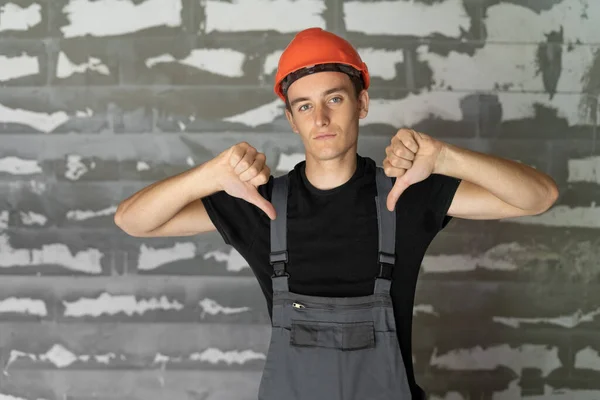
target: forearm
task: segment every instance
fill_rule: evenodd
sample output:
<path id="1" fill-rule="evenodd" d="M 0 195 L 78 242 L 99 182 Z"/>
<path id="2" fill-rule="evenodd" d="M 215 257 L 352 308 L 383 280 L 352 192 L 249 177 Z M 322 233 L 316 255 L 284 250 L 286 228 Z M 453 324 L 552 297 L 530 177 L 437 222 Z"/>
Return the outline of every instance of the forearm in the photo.
<path id="1" fill-rule="evenodd" d="M 120 203 L 114 217 L 115 223 L 124 230 L 140 232 L 148 232 L 160 226 L 168 221 L 184 207 L 191 202 L 197 199 L 208 196 L 220 190 L 218 180 L 211 162 L 209 161 L 179 174 L 154 183 L 142 189 Z"/>
<path id="2" fill-rule="evenodd" d="M 451 176 L 479 185 L 490 192 L 503 201 L 515 207 L 529 211 L 545 210 L 553 204 L 558 194 L 558 190 L 554 181 L 550 176 L 524 164 L 494 156 L 473 151 L 444 143 L 434 170 L 435 173 Z"/>

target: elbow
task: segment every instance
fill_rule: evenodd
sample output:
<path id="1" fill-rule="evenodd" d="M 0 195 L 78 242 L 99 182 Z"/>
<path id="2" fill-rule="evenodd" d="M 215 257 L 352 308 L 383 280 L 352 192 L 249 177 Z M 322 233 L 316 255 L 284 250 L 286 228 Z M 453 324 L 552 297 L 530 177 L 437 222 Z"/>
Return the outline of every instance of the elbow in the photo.
<path id="1" fill-rule="evenodd" d="M 540 208 L 536 210 L 535 215 L 541 214 L 547 211 L 555 204 L 558 199 L 559 195 L 559 191 L 558 187 L 556 183 L 553 179 L 550 178 L 545 186 L 544 194 L 540 197 Z"/>

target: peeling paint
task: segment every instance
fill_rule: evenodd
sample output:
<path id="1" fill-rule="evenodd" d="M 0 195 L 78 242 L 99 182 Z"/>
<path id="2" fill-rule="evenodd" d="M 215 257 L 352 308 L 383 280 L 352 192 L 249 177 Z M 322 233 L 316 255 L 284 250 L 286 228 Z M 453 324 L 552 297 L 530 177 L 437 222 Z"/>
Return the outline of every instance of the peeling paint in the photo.
<path id="1" fill-rule="evenodd" d="M 43 226 L 47 223 L 48 219 L 47 217 L 41 214 L 31 211 L 25 212 L 20 210 L 19 215 L 23 224 L 29 226 L 36 225 Z"/>
<path id="2" fill-rule="evenodd" d="M 575 354 L 574 367 L 578 369 L 586 369 L 600 371 L 600 356 L 597 350 L 594 349 L 589 346 L 579 351 Z"/>
<path id="3" fill-rule="evenodd" d="M 247 111 L 237 115 L 222 119 L 227 122 L 240 123 L 248 126 L 255 127 L 264 124 L 272 123 L 276 118 L 281 116 L 284 114 L 285 104 L 279 99 L 272 102 Z"/>
<path id="4" fill-rule="evenodd" d="M 0 212 L 0 229 L 4 229 L 8 228 L 9 216 L 9 212 L 5 210 L 4 210 Z"/>
<path id="5" fill-rule="evenodd" d="M 104 216 L 109 216 L 114 215 L 117 209 L 117 206 L 112 206 L 98 211 L 86 210 L 72 210 L 68 211 L 66 216 L 68 220 L 81 221 Z"/>
<path id="6" fill-rule="evenodd" d="M 435 311 L 433 305 L 423 304 L 418 304 L 420 305 L 415 305 L 413 308 L 413 316 L 414 316 L 420 313 L 423 314 L 427 314 L 437 316 L 439 316 L 439 313 Z"/>
<path id="7" fill-rule="evenodd" d="M 177 261 L 193 259 L 195 257 L 196 249 L 194 243 L 190 242 L 183 243 L 177 242 L 172 247 L 157 249 L 153 248 L 144 244 L 141 245 L 137 265 L 137 269 L 146 271 L 155 269 L 169 263 Z"/>
<path id="8" fill-rule="evenodd" d="M 88 167 L 82 162 L 82 157 L 78 155 L 68 155 L 67 158 L 65 177 L 73 181 L 77 180 L 89 171 Z M 90 165 L 90 169 L 93 169 L 95 166 L 94 162 Z"/>
<path id="9" fill-rule="evenodd" d="M 160 63 L 171 63 L 173 62 L 203 70 L 216 74 L 231 77 L 241 77 L 245 74 L 242 68 L 246 57 L 244 53 L 228 49 L 193 49 L 186 58 L 178 60 L 169 54 L 165 54 L 147 59 L 145 63 L 148 69 Z"/>
<path id="10" fill-rule="evenodd" d="M 10 297 L 0 301 L 0 313 L 14 313 L 30 315 L 34 315 L 42 317 L 47 316 L 47 311 L 45 303 L 43 300 L 32 299 L 30 298 L 24 298 Z"/>
<path id="11" fill-rule="evenodd" d="M 8 370 L 8 367 L 14 362 L 20 358 L 28 358 L 34 361 L 49 362 L 59 368 L 63 368 L 67 367 L 75 362 L 80 361 L 87 362 L 91 359 L 99 363 L 107 364 L 110 359 L 116 358 L 115 353 L 110 353 L 103 355 L 82 355 L 78 356 L 76 355 L 61 344 L 54 344 L 45 354 L 39 354 L 27 353 L 15 350 L 11 350 L 10 357 L 5 369 Z"/>
<path id="12" fill-rule="evenodd" d="M 25 160 L 18 157 L 10 156 L 8 157 L 0 158 L 0 172 L 3 172 L 16 175 L 26 175 L 35 174 L 43 172 L 37 160 Z"/>
<path id="13" fill-rule="evenodd" d="M 26 7 L 21 7 L 17 4 L 10 2 L 8 2 L 0 7 L 0 31 L 25 31 L 40 23 L 42 19 L 41 12 L 41 6 L 35 2 Z"/>
<path id="14" fill-rule="evenodd" d="M 0 54 L 0 82 L 3 82 L 22 77 L 39 74 L 39 63 L 37 57 L 26 55 L 24 54 L 18 57 L 7 57 Z"/>
<path id="15" fill-rule="evenodd" d="M 113 315 L 121 313 L 131 316 L 135 314 L 142 315 L 147 312 L 159 310 L 163 311 L 174 310 L 180 311 L 185 306 L 176 300 L 170 300 L 164 295 L 159 298 L 142 299 L 138 299 L 133 295 L 114 295 L 107 293 L 103 293 L 97 298 L 82 298 L 72 302 L 62 301 L 65 307 L 64 316 L 69 317 L 81 317 L 88 316 L 97 317 L 103 315 Z"/>
<path id="16" fill-rule="evenodd" d="M 204 260 L 209 260 L 207 259 L 214 258 L 218 262 L 225 262 L 227 266 L 226 269 L 230 272 L 239 272 L 244 269 L 250 268 L 247 262 L 239 252 L 232 247 L 228 254 L 221 251 L 214 251 L 208 252 L 203 256 Z"/>
<path id="17" fill-rule="evenodd" d="M 357 50 L 368 67 L 369 73 L 372 77 L 380 77 L 389 80 L 397 78 L 396 65 L 404 61 L 404 54 L 403 50 L 386 50 L 371 48 L 358 48 Z"/>
<path id="18" fill-rule="evenodd" d="M 569 227 L 596 228 L 600 228 L 600 207 L 596 207 L 594 201 L 590 207 L 583 207 L 555 206 L 548 211 L 540 215 L 503 219 L 502 221 L 531 225 Z"/>
<path id="19" fill-rule="evenodd" d="M 64 52 L 60 52 L 58 56 L 57 67 L 57 71 L 56 73 L 58 78 L 66 78 L 71 76 L 74 74 L 82 74 L 91 71 L 104 75 L 110 75 L 110 71 L 106 65 L 99 59 L 94 57 L 89 57 L 88 61 L 80 64 L 76 64 L 70 61 Z"/>
<path id="20" fill-rule="evenodd" d="M 75 271 L 94 274 L 98 274 L 102 272 L 100 261 L 104 255 L 97 249 L 89 248 L 73 254 L 66 245 L 57 243 L 41 245 L 41 249 L 13 249 L 10 244 L 8 235 L 4 234 L 0 234 L 0 268 L 29 267 L 48 265 L 58 265 L 70 270 Z"/>
<path id="21" fill-rule="evenodd" d="M 505 366 L 520 374 L 524 368 L 535 368 L 540 369 L 545 376 L 562 365 L 558 355 L 558 348 L 553 346 L 546 346 L 525 344 L 515 348 L 505 344 L 484 348 L 477 346 L 473 348 L 451 350 L 446 353 L 438 355 L 438 350 L 435 348 L 430 360 L 430 365 L 449 370 L 492 370 L 500 366 Z"/>
<path id="22" fill-rule="evenodd" d="M 581 159 L 568 160 L 568 177 L 567 181 L 571 183 L 578 182 L 587 182 L 600 184 L 600 157 L 598 156 Z"/>
<path id="23" fill-rule="evenodd" d="M 214 31 L 229 32 L 262 31 L 272 30 L 283 33 L 299 31 L 308 27 L 317 27 L 326 28 L 322 15 L 325 9 L 325 3 L 321 0 L 256 0 L 250 1 L 232 0 L 227 2 L 211 0 L 204 1 L 206 18 L 205 27 L 207 34 Z M 259 14 L 255 10 L 260 10 Z"/>
<path id="24" fill-rule="evenodd" d="M 223 314 L 227 315 L 244 313 L 245 312 L 251 311 L 251 307 L 239 307 L 235 308 L 229 307 L 224 307 L 219 304 L 214 300 L 206 298 L 198 302 L 202 310 L 201 314 L 201 318 L 205 318 L 206 314 L 214 316 L 214 315 Z"/>
<path id="25" fill-rule="evenodd" d="M 505 391 L 492 393 L 491 400 L 513 400 L 517 399 L 534 400 L 598 400 L 598 390 L 592 390 L 554 389 L 548 385 L 544 385 L 543 391 L 544 393 L 540 395 L 523 395 L 522 384 L 517 380 L 510 382 L 509 386 Z"/>
<path id="26" fill-rule="evenodd" d="M 138 161 L 136 165 L 136 169 L 137 171 L 141 171 L 150 170 L 150 167 L 148 163 L 143 161 Z"/>
<path id="27" fill-rule="evenodd" d="M 425 255 L 422 264 L 424 271 L 428 273 L 442 273 L 462 271 L 472 271 L 478 268 L 484 268 L 490 270 L 512 271 L 517 270 L 519 265 L 524 261 L 535 258 L 536 254 L 532 249 L 515 242 L 511 243 L 505 243 L 494 246 L 478 257 L 467 255 L 458 254 L 454 255 Z"/>
<path id="28" fill-rule="evenodd" d="M 126 34 L 154 27 L 177 27 L 181 25 L 181 13 L 182 7 L 181 0 L 146 0 L 142 2 L 129 0 L 70 0 L 69 4 L 64 7 L 63 12 L 69 21 L 68 25 L 61 28 L 62 33 L 67 38 L 90 35 L 99 37 Z"/>
<path id="29" fill-rule="evenodd" d="M 69 120 L 69 117 L 66 112 L 60 111 L 49 113 L 37 112 L 20 109 L 13 109 L 0 104 L 0 123 L 16 123 L 25 125 L 46 133 L 53 131 L 57 127 Z"/>
<path id="30" fill-rule="evenodd" d="M 497 322 L 517 329 L 522 324 L 543 324 L 545 323 L 564 327 L 565 328 L 573 328 L 585 322 L 593 322 L 596 316 L 600 314 L 600 307 L 594 311 L 585 313 L 581 310 L 578 310 L 571 315 L 547 318 L 527 318 L 505 317 L 499 317 L 495 316 L 492 318 L 494 322 Z"/>
<path id="31" fill-rule="evenodd" d="M 209 348 L 201 352 L 195 352 L 186 357 L 182 356 L 170 356 L 159 353 L 158 352 L 154 359 L 154 363 L 159 364 L 174 363 L 178 363 L 186 361 L 198 361 L 213 364 L 226 363 L 227 365 L 238 364 L 242 365 L 255 360 L 265 360 L 267 356 L 263 353 L 259 353 L 251 350 L 233 351 L 225 351 L 215 348 Z"/>
<path id="32" fill-rule="evenodd" d="M 431 5 L 413 1 L 408 2 L 402 1 L 382 1 L 378 2 L 344 1 L 344 20 L 348 31 L 355 31 L 370 34 L 428 36 L 436 33 L 448 36 L 459 37 L 462 30 L 469 31 L 470 19 L 463 6 L 462 0 L 449 0 Z"/>
<path id="33" fill-rule="evenodd" d="M 484 20 L 488 41 L 518 43 L 526 42 L 533 43 L 540 43 L 546 40 L 546 34 L 555 30 L 560 26 L 564 26 L 564 43 L 597 43 L 600 36 L 600 25 L 595 18 L 581 18 L 584 14 L 595 16 L 600 15 L 600 2 L 583 0 L 563 1 L 548 10 L 537 13 L 523 6 L 504 2 L 488 7 L 486 12 L 487 16 Z M 507 30 L 507 23 L 511 25 Z"/>

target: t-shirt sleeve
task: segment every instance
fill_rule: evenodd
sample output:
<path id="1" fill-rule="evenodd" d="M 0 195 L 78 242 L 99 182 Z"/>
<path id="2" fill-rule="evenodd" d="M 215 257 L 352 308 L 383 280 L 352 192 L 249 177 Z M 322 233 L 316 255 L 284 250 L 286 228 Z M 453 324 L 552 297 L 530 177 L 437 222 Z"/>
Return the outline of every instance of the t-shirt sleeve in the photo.
<path id="1" fill-rule="evenodd" d="M 435 217 L 437 226 L 439 230 L 443 229 L 452 219 L 447 213 L 460 183 L 460 179 L 449 176 L 438 174 L 432 174 L 430 177 L 430 195 L 428 205 Z"/>
<path id="2" fill-rule="evenodd" d="M 261 209 L 243 199 L 232 196 L 223 190 L 202 198 L 202 200 L 208 215 L 226 244 L 230 245 L 236 248 L 247 249 L 251 247 L 253 240 L 255 230 L 259 224 L 260 219 L 269 218 Z M 266 199 L 270 201 L 273 176 L 271 176 L 267 184 L 261 185 L 257 188 L 260 194 Z"/>

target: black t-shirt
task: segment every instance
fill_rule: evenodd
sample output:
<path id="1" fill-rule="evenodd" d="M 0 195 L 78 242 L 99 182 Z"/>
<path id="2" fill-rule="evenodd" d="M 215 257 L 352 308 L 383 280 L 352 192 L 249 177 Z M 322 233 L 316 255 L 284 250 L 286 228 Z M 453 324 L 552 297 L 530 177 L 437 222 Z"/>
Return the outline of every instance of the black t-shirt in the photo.
<path id="1" fill-rule="evenodd" d="M 376 193 L 376 163 L 370 158 L 357 155 L 357 168 L 350 180 L 338 187 L 328 190 L 321 190 L 311 185 L 305 174 L 305 161 L 300 162 L 289 173 L 287 224 L 289 288 L 291 292 L 316 296 L 339 297 L 365 296 L 373 293 L 375 278 L 378 274 L 378 231 L 375 199 Z M 401 350 L 414 399 L 425 398 L 421 388 L 415 383 L 412 361 L 411 338 L 414 295 L 418 275 L 425 252 L 433 238 L 451 219 L 446 214 L 460 180 L 443 175 L 433 174 L 425 180 L 407 188 L 396 203 L 396 262 L 392 276 L 391 294 Z M 233 246 L 246 260 L 254 273 L 267 301 L 269 314 L 272 318 L 272 268 L 269 262 L 270 244 L 270 220 L 264 212 L 250 203 L 221 191 L 202 199 L 208 214 L 227 245 Z M 259 193 L 270 202 L 274 179 L 272 175 L 267 183 L 258 187 Z"/>

